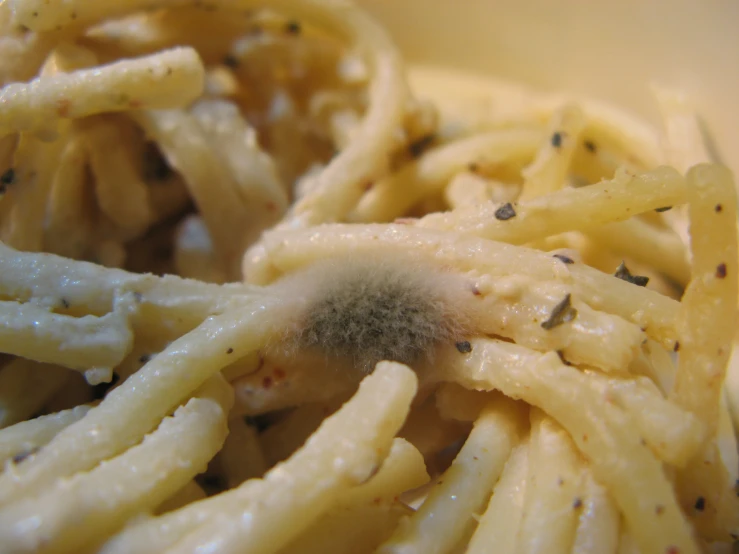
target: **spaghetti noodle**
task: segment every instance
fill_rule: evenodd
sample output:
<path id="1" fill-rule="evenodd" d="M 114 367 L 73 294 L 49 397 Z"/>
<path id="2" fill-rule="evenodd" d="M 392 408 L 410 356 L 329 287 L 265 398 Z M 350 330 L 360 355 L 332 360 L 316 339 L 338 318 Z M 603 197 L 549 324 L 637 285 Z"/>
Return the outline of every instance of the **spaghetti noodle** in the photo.
<path id="1" fill-rule="evenodd" d="M 682 97 L 658 90 L 665 121 L 665 137 L 614 108 L 585 99 L 510 90 L 491 81 L 455 76 L 434 68 L 405 68 L 387 32 L 355 6 L 342 0 L 86 1 L 9 0 L 0 4 L 0 328 L 0 552 L 218 553 L 662 553 L 726 552 L 739 535 L 736 434 L 723 385 L 735 336 L 739 278 L 736 190 L 729 171 L 709 161 L 695 117 Z"/>

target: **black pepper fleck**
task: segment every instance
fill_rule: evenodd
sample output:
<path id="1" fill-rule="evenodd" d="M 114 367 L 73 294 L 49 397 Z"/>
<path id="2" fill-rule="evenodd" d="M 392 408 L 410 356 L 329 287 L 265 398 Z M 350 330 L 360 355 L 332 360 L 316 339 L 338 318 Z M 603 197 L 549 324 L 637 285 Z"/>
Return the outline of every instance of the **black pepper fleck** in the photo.
<path id="1" fill-rule="evenodd" d="M 455 346 L 460 353 L 467 353 L 471 352 L 472 348 L 472 347 L 469 341 L 463 341 L 461 342 L 457 342 Z"/>
<path id="2" fill-rule="evenodd" d="M 723 209 L 723 208 L 721 204 L 717 204 L 715 207 L 715 212 L 717 213 L 721 213 Z"/>
<path id="3" fill-rule="evenodd" d="M 680 349 L 680 345 L 679 341 L 676 341 L 673 347 L 673 351 L 676 352 L 678 352 Z"/>
<path id="4" fill-rule="evenodd" d="M 36 453 L 41 449 L 39 447 L 35 447 L 28 450 L 23 451 L 14 455 L 12 458 L 12 462 L 17 465 Z"/>
<path id="5" fill-rule="evenodd" d="M 556 148 L 560 148 L 562 144 L 562 133 L 558 132 L 555 132 L 551 137 L 551 143 L 552 147 Z"/>
<path id="6" fill-rule="evenodd" d="M 618 278 L 641 287 L 645 287 L 649 281 L 649 277 L 644 276 L 632 275 L 629 271 L 624 262 L 622 262 L 617 269 L 614 276 Z"/>
<path id="7" fill-rule="evenodd" d="M 660 213 L 668 211 L 672 209 L 672 206 L 667 206 L 665 207 L 661 207 L 654 210 L 659 213 Z"/>
<path id="8" fill-rule="evenodd" d="M 578 509 L 582 507 L 583 503 L 581 499 L 579 498 L 575 498 L 573 502 L 573 507 L 574 509 Z"/>
<path id="9" fill-rule="evenodd" d="M 506 203 L 501 206 L 495 211 L 494 215 L 497 220 L 504 221 L 508 220 L 516 216 L 515 209 L 511 203 Z"/>
<path id="10" fill-rule="evenodd" d="M 559 254 L 554 254 L 553 256 L 561 261 L 566 264 L 574 264 L 574 260 L 573 260 L 567 256 Z"/>
<path id="11" fill-rule="evenodd" d="M 61 300 L 61 304 L 64 309 L 68 309 L 70 307 L 70 303 L 69 302 L 66 298 L 62 298 Z"/>
<path id="12" fill-rule="evenodd" d="M 584 147 L 591 153 L 595 153 L 597 150 L 596 144 L 593 141 L 589 140 L 585 140 L 583 143 Z"/>
<path id="13" fill-rule="evenodd" d="M 142 354 L 139 358 L 139 360 L 138 360 L 141 364 L 145 364 L 149 362 L 151 358 L 151 355 L 149 354 Z"/>
<path id="14" fill-rule="evenodd" d="M 227 349 L 226 353 L 228 354 L 232 354 L 234 350 L 234 349 L 230 347 L 230 348 Z"/>
<path id="15" fill-rule="evenodd" d="M 553 309 L 551 314 L 547 320 L 541 323 L 541 327 L 546 330 L 550 330 L 565 323 L 573 320 L 577 315 L 577 310 L 571 306 L 571 294 L 568 293 Z"/>
<path id="16" fill-rule="evenodd" d="M 701 496 L 699 496 L 696 500 L 695 504 L 694 505 L 695 510 L 702 512 L 705 508 L 705 498 Z"/>
<path id="17" fill-rule="evenodd" d="M 285 31 L 290 34 L 297 35 L 301 33 L 302 29 L 301 24 L 297 21 L 288 21 L 285 26 Z"/>

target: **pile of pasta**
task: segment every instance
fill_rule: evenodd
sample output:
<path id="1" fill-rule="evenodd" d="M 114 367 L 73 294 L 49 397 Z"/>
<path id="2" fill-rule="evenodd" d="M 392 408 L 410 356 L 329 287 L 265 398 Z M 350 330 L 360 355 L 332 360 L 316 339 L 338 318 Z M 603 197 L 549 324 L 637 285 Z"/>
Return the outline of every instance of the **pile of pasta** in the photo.
<path id="1" fill-rule="evenodd" d="M 728 170 L 712 163 L 687 99 L 666 90 L 655 91 L 666 122 L 660 133 L 623 112 L 587 99 L 552 95 L 427 67 L 406 68 L 386 31 L 357 7 L 341 0 L 63 0 L 6 0 L 0 3 L 0 352 L 0 552 L 201 553 L 660 553 L 730 552 L 739 532 L 739 459 L 725 380 L 735 337 L 738 277 L 735 185 Z M 278 348 L 294 319 L 302 275 L 325 261 L 357 258 L 402 260 L 464 279 L 478 308 L 473 335 L 444 349 L 422 368 L 386 359 L 369 372 L 337 366 L 312 349 Z"/>

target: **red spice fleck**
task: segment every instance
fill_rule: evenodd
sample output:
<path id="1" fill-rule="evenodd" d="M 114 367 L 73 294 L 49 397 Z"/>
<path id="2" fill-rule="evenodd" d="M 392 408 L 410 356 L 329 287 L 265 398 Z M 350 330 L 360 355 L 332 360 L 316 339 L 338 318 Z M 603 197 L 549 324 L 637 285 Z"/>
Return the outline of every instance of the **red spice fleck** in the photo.
<path id="1" fill-rule="evenodd" d="M 660 515 L 664 513 L 665 507 L 662 505 L 656 505 L 655 508 L 655 513 L 658 515 Z"/>
<path id="2" fill-rule="evenodd" d="M 61 99 L 56 102 L 57 113 L 59 117 L 67 117 L 69 113 L 69 109 L 71 105 L 70 100 L 66 99 Z"/>
<path id="3" fill-rule="evenodd" d="M 270 212 L 274 212 L 277 210 L 277 206 L 272 202 L 271 201 L 266 203 L 266 209 Z"/>
<path id="4" fill-rule="evenodd" d="M 665 551 L 665 554 L 679 554 L 679 548 L 671 545 L 670 547 L 669 545 Z"/>
<path id="5" fill-rule="evenodd" d="M 276 367 L 273 371 L 273 374 L 276 380 L 284 380 L 286 376 L 286 375 L 285 371 L 280 368 Z"/>
<path id="6" fill-rule="evenodd" d="M 719 203 L 720 204 L 716 204 L 715 208 L 715 212 L 718 213 L 722 212 L 723 208 L 721 204 Z"/>
<path id="7" fill-rule="evenodd" d="M 262 382 L 263 388 L 268 389 L 272 386 L 273 382 L 272 378 L 268 376 L 265 376 Z"/>
<path id="8" fill-rule="evenodd" d="M 725 263 L 722 263 L 717 266 L 716 271 L 716 277 L 720 279 L 722 279 L 726 277 L 727 273 L 727 268 Z"/>
<path id="9" fill-rule="evenodd" d="M 366 192 L 371 190 L 374 186 L 374 181 L 367 181 L 362 184 L 362 189 Z"/>
<path id="10" fill-rule="evenodd" d="M 378 505 L 380 504 L 382 499 L 380 497 L 376 497 L 373 499 L 373 503 L 376 505 Z"/>

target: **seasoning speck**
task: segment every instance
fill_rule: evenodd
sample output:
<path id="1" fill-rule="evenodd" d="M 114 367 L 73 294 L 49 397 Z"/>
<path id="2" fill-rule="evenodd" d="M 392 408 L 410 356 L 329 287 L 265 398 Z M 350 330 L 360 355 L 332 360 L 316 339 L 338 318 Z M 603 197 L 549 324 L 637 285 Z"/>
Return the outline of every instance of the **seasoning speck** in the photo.
<path id="1" fill-rule="evenodd" d="M 551 314 L 547 320 L 541 323 L 541 327 L 547 330 L 550 330 L 560 325 L 573 320 L 577 315 L 577 310 L 571 306 L 571 294 L 568 293 L 553 309 Z"/>
<path id="2" fill-rule="evenodd" d="M 655 209 L 655 211 L 660 213 L 668 211 L 672 209 L 672 206 L 668 206 L 666 207 L 662 207 Z"/>
<path id="3" fill-rule="evenodd" d="M 716 204 L 715 208 L 715 212 L 717 213 L 721 213 L 723 209 L 722 204 Z"/>
<path id="4" fill-rule="evenodd" d="M 551 143 L 552 147 L 556 148 L 560 148 L 562 144 L 562 133 L 558 132 L 555 132 L 551 137 Z"/>
<path id="5" fill-rule="evenodd" d="M 581 499 L 579 498 L 575 498 L 573 502 L 573 507 L 574 509 L 578 509 L 582 507 L 583 503 Z"/>
<path id="6" fill-rule="evenodd" d="M 695 504 L 694 505 L 695 510 L 702 512 L 705 508 L 705 499 L 703 496 L 699 496 L 696 500 Z"/>
<path id="7" fill-rule="evenodd" d="M 655 506 L 655 514 L 657 515 L 661 515 L 664 513 L 665 507 L 662 505 L 659 504 Z"/>
<path id="8" fill-rule="evenodd" d="M 624 262 L 622 262 L 617 269 L 614 276 L 618 278 L 641 287 L 645 287 L 649 281 L 649 277 L 644 276 L 632 275 L 629 271 Z"/>
<path id="9" fill-rule="evenodd" d="M 226 354 L 232 354 L 234 350 L 233 348 L 229 347 L 226 352 Z"/>
<path id="10" fill-rule="evenodd" d="M 594 142 L 590 140 L 585 140 L 583 144 L 586 150 L 587 150 L 591 153 L 595 153 L 597 150 L 597 148 Z"/>
<path id="11" fill-rule="evenodd" d="M 552 256 L 567 264 L 574 264 L 574 260 L 573 260 L 567 256 L 560 254 L 556 254 Z"/>
<path id="12" fill-rule="evenodd" d="M 12 462 L 17 465 L 25 460 L 39 451 L 40 447 L 35 447 L 28 450 L 23 451 L 12 456 Z"/>
<path id="13" fill-rule="evenodd" d="M 725 263 L 720 263 L 716 268 L 716 278 L 723 279 L 726 277 L 727 273 L 727 268 Z"/>
<path id="14" fill-rule="evenodd" d="M 70 303 L 69 302 L 66 298 L 62 298 L 61 300 L 61 304 L 64 309 L 68 309 L 70 307 Z"/>
<path id="15" fill-rule="evenodd" d="M 472 348 L 472 347 L 469 341 L 463 341 L 461 342 L 457 342 L 455 346 L 460 353 L 467 353 L 471 352 Z"/>
<path id="16" fill-rule="evenodd" d="M 515 209 L 511 203 L 506 203 L 501 206 L 495 211 L 494 215 L 497 220 L 504 221 L 508 220 L 516 216 Z"/>
<path id="17" fill-rule="evenodd" d="M 149 362 L 151 358 L 151 355 L 149 354 L 144 354 L 139 357 L 139 361 L 140 363 L 145 364 Z"/>
<path id="18" fill-rule="evenodd" d="M 678 352 L 680 349 L 680 345 L 679 341 L 676 341 L 674 345 L 673 350 L 674 352 Z"/>
<path id="19" fill-rule="evenodd" d="M 297 21 L 288 21 L 285 26 L 285 31 L 290 34 L 297 35 L 301 33 L 302 29 L 301 24 Z"/>

